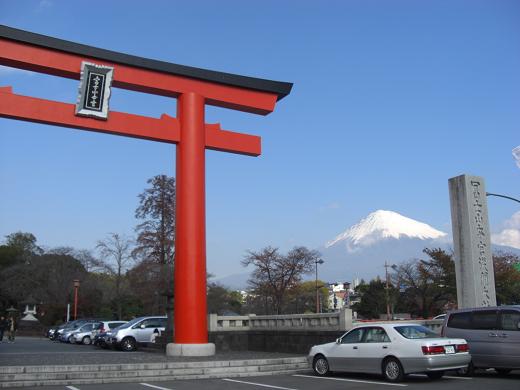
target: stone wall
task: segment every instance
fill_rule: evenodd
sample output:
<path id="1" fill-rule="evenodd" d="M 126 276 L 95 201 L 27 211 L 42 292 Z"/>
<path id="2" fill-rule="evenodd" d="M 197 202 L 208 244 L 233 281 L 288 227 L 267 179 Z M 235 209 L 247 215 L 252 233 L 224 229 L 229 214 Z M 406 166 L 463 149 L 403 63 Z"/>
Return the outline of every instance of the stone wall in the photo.
<path id="1" fill-rule="evenodd" d="M 244 350 L 253 351 L 276 352 L 307 354 L 313 345 L 333 342 L 345 332 L 341 331 L 287 331 L 265 330 L 253 331 L 219 332 L 209 332 L 209 341 L 215 344 L 217 351 L 227 351 L 232 350 L 237 351 Z"/>
<path id="2" fill-rule="evenodd" d="M 215 344 L 217 351 L 256 351 L 307 354 L 311 346 L 335 341 L 335 340 L 353 327 L 364 323 L 376 325 L 387 321 L 352 322 L 351 311 L 347 309 L 333 313 L 317 314 L 258 316 L 253 315 L 245 316 L 219 316 L 213 313 L 209 317 L 209 329 L 208 336 L 210 342 Z M 413 323 L 426 326 L 439 334 L 444 320 L 407 320 L 405 321 L 390 321 L 396 323 Z M 156 339 L 157 348 L 165 349 L 166 341 L 164 334 Z"/>

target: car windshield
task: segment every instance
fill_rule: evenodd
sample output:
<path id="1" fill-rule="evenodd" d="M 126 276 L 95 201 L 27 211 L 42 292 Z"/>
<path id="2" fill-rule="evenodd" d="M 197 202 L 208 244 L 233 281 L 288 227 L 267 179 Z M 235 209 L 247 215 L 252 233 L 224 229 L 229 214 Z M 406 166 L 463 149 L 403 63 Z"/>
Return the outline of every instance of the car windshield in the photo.
<path id="1" fill-rule="evenodd" d="M 403 326 L 395 326 L 394 329 L 400 334 L 404 337 L 408 339 L 415 339 L 436 338 L 440 337 L 436 333 L 429 329 L 423 326 L 417 325 L 405 325 Z"/>
<path id="2" fill-rule="evenodd" d="M 128 328 L 132 326 L 137 323 L 143 319 L 141 316 L 140 318 L 136 318 L 124 324 L 119 326 L 117 329 L 123 329 Z"/>

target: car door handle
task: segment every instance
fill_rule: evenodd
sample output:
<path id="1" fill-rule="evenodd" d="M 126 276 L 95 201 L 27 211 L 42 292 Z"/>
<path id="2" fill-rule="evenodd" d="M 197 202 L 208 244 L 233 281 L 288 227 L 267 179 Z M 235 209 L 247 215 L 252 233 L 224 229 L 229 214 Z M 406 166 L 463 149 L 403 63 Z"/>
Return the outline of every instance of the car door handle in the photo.
<path id="1" fill-rule="evenodd" d="M 353 346 L 353 349 L 358 349 L 358 347 L 357 346 Z"/>
<path id="2" fill-rule="evenodd" d="M 494 333 L 490 333 L 489 332 L 488 337 L 498 337 L 498 334 Z"/>
<path id="3" fill-rule="evenodd" d="M 388 346 L 382 346 L 383 349 L 388 349 Z"/>

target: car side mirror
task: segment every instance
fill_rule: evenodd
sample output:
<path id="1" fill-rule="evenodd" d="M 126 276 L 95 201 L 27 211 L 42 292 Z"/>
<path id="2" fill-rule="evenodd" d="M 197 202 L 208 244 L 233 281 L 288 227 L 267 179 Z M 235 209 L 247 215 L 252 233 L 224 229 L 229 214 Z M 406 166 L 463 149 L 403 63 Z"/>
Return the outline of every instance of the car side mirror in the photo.
<path id="1" fill-rule="evenodd" d="M 341 344 L 341 338 L 337 338 L 336 340 L 336 344 Z"/>
<path id="2" fill-rule="evenodd" d="M 145 329 L 145 324 L 141 324 L 140 327 L 141 329 Z"/>

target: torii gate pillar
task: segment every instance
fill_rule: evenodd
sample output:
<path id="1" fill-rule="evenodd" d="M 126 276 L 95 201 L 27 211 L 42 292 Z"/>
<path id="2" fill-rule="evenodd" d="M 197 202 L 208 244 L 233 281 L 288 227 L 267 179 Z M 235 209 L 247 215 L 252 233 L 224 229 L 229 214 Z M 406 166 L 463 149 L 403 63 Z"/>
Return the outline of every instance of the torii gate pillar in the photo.
<path id="1" fill-rule="evenodd" d="M 178 98 L 177 109 L 177 117 L 180 123 L 182 142 L 177 144 L 176 165 L 176 246 L 174 294 L 175 298 L 175 343 L 168 344 L 166 353 L 173 356 L 188 355 L 206 356 L 215 354 L 215 344 L 208 343 L 207 330 L 207 322 L 206 295 L 201 295 L 201 291 L 206 291 L 206 245 L 205 222 L 205 129 L 204 110 L 205 106 L 204 97 L 193 93 L 185 93 Z"/>

